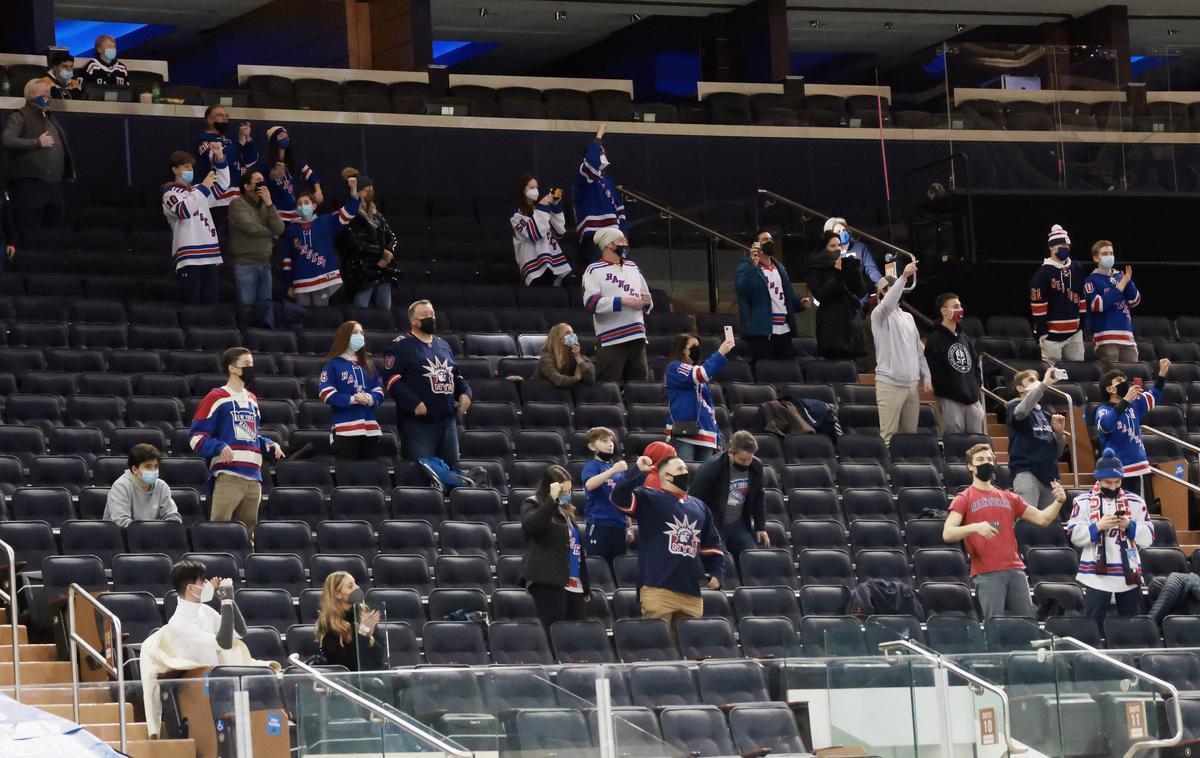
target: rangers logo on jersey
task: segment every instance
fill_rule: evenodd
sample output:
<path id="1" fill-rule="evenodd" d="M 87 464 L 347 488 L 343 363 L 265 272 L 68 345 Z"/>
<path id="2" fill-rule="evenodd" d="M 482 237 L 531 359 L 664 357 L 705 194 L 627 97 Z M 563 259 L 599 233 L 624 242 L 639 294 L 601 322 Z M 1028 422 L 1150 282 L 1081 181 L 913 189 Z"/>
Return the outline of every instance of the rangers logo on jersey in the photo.
<path id="1" fill-rule="evenodd" d="M 449 395 L 454 393 L 454 378 L 448 359 L 441 359 L 433 358 L 425 364 L 425 375 L 430 381 L 431 392 L 435 394 Z"/>
<path id="2" fill-rule="evenodd" d="M 233 427 L 235 438 L 240 442 L 246 442 L 257 443 L 258 437 L 254 409 L 233 409 L 231 413 L 233 421 Z"/>
<path id="3" fill-rule="evenodd" d="M 668 550 L 670 554 L 693 558 L 697 556 L 699 541 L 699 526 L 685 515 L 681 517 L 675 517 L 663 533 L 669 537 Z"/>

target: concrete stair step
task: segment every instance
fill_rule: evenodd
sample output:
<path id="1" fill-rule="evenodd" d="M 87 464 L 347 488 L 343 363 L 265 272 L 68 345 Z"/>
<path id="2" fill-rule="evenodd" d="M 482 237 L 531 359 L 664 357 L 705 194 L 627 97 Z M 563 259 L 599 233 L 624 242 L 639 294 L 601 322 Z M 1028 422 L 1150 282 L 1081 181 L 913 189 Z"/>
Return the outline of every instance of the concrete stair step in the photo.
<path id="1" fill-rule="evenodd" d="M 28 662 L 21 662 L 21 685 L 58 684 L 71 683 L 71 670 L 69 662 L 46 662 L 36 661 Z M 0 685 L 13 685 L 13 666 L 0 666 Z"/>
<path id="2" fill-rule="evenodd" d="M 40 661 L 57 661 L 57 646 L 53 644 L 27 644 L 20 645 L 20 658 L 21 662 Z M 13 659 L 12 646 L 0 646 L 0 663 L 11 663 Z"/>
<path id="3" fill-rule="evenodd" d="M 119 742 L 120 736 L 119 723 L 94 724 L 86 726 L 87 731 L 102 741 L 115 743 Z M 127 721 L 126 728 L 127 742 L 136 740 L 149 741 L 147 726 L 144 722 L 131 723 Z"/>
<path id="4" fill-rule="evenodd" d="M 133 758 L 195 758 L 196 752 L 194 741 L 189 739 L 183 740 L 127 740 L 127 754 Z M 117 749 L 119 744 L 115 741 L 107 743 Z"/>
<path id="5" fill-rule="evenodd" d="M 11 646 L 12 642 L 12 627 L 6 624 L 0 627 L 0 645 L 7 645 Z M 18 642 L 24 644 L 29 642 L 27 628 L 23 625 L 18 626 Z"/>
<path id="6" fill-rule="evenodd" d="M 80 704 L 80 724 L 86 726 L 96 724 L 118 724 L 120 711 L 117 703 L 106 703 Z M 69 720 L 73 719 L 73 708 L 70 704 L 40 705 L 41 710 Z M 132 703 L 127 702 L 125 708 L 127 724 L 134 723 L 135 715 Z"/>
<path id="7" fill-rule="evenodd" d="M 24 688 L 24 682 L 19 702 L 29 705 L 40 707 L 48 705 L 65 704 L 70 706 L 72 699 L 72 692 L 70 686 L 62 687 L 48 687 Z M 106 703 L 111 701 L 110 693 L 104 688 L 89 687 L 80 690 L 80 697 L 81 703 Z M 10 697 L 15 696 L 11 686 L 6 688 L 0 688 L 0 694 Z"/>

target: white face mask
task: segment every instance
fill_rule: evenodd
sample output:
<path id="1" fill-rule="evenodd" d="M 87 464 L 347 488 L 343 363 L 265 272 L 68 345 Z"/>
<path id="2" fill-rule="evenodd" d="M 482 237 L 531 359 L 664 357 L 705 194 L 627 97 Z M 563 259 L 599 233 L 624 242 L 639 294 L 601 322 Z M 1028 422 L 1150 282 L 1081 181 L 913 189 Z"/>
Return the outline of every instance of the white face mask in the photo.
<path id="1" fill-rule="evenodd" d="M 211 602 L 215 594 L 215 590 L 212 584 L 206 581 L 202 586 L 199 602 L 205 604 Z"/>
<path id="2" fill-rule="evenodd" d="M 600 165 L 601 169 L 606 168 L 610 163 L 607 158 L 606 154 L 602 153 L 600 157 Z"/>
<path id="3" fill-rule="evenodd" d="M 538 189 L 536 188 L 530 188 L 525 191 L 525 196 L 528 200 L 532 202 L 536 202 L 539 198 Z"/>

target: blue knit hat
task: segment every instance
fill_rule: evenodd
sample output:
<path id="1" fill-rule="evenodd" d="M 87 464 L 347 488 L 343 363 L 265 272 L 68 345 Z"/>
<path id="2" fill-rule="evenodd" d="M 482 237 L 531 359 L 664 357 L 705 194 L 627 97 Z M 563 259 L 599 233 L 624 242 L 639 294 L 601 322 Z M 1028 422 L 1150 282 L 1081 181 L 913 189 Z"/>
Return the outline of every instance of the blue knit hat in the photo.
<path id="1" fill-rule="evenodd" d="M 1124 478 L 1122 462 L 1117 458 L 1112 448 L 1105 448 L 1102 453 L 1101 458 L 1097 461 L 1094 476 L 1094 481 L 1110 478 Z"/>

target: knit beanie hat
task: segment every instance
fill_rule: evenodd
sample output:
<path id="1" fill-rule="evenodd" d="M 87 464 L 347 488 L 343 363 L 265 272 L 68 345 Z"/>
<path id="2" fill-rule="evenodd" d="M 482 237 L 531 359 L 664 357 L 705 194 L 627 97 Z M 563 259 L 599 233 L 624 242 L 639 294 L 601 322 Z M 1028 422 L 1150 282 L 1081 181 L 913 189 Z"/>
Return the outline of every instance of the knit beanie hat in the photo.
<path id="1" fill-rule="evenodd" d="M 606 247 L 624 236 L 619 227 L 615 226 L 610 226 L 601 228 L 594 233 L 593 240 L 595 246 L 598 251 L 603 251 Z"/>
<path id="2" fill-rule="evenodd" d="M 1110 478 L 1123 478 L 1123 467 L 1121 462 L 1112 448 L 1105 448 L 1102 453 L 1101 458 L 1097 461 L 1094 476 L 1094 481 Z"/>
<path id="3" fill-rule="evenodd" d="M 1048 247 L 1052 248 L 1058 245 L 1071 245 L 1071 241 L 1067 232 L 1061 225 L 1056 224 L 1051 227 L 1048 237 Z"/>
<path id="4" fill-rule="evenodd" d="M 839 223 L 844 226 L 848 226 L 848 225 L 845 219 L 840 217 L 832 217 L 827 219 L 823 227 L 823 232 L 827 232 L 832 231 L 833 227 Z"/>
<path id="5" fill-rule="evenodd" d="M 676 456 L 677 452 L 675 448 L 667 442 L 661 441 L 655 441 L 646 446 L 642 454 L 650 458 L 655 468 L 648 473 L 645 482 L 645 486 L 652 489 L 661 489 L 657 472 L 657 466 L 664 460 Z"/>

